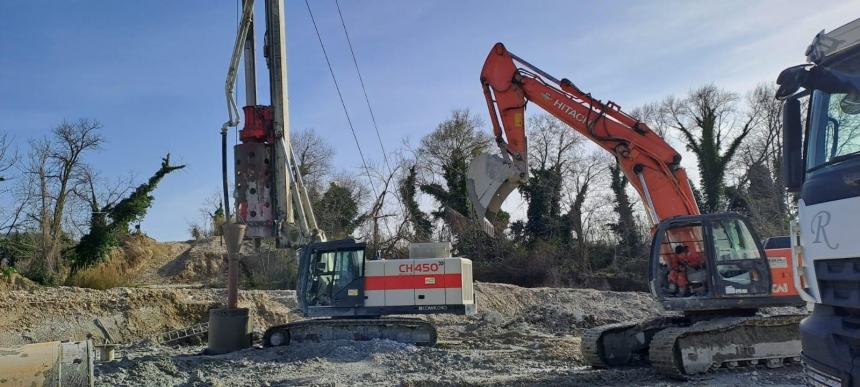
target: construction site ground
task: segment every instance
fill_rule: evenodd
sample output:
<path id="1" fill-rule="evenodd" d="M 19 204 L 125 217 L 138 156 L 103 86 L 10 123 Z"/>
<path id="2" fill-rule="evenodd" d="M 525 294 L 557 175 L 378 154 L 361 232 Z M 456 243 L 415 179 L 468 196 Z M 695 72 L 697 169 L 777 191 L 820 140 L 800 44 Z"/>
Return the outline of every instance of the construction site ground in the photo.
<path id="1" fill-rule="evenodd" d="M 207 266 L 217 272 L 217 253 L 205 254 L 192 244 L 177 243 L 162 251 L 173 257 L 154 257 L 140 276 L 146 280 L 133 287 L 98 290 L 69 287 L 41 288 L 17 280 L 0 285 L 0 346 L 55 340 L 79 340 L 91 335 L 98 344 L 105 340 L 96 318 L 119 345 L 115 362 L 96 363 L 96 386 L 277 386 L 310 385 L 318 386 L 377 385 L 426 386 L 449 385 L 591 385 L 614 386 L 645 385 L 802 385 L 801 368 L 795 365 L 771 370 L 763 367 L 719 371 L 702 378 L 684 382 L 668 380 L 643 366 L 599 371 L 583 365 L 579 340 L 585 329 L 602 324 L 646 318 L 660 313 L 658 306 L 647 293 L 602 291 L 589 289 L 525 288 L 503 284 L 479 283 L 475 286 L 479 312 L 476 316 L 435 315 L 426 317 L 435 322 L 441 339 L 437 347 L 419 347 L 387 341 L 337 342 L 270 348 L 252 348 L 226 355 L 204 356 L 205 336 L 168 344 L 157 344 L 160 334 L 207 321 L 209 308 L 223 304 L 225 290 L 181 282 L 197 279 L 185 268 L 192 267 L 202 273 Z M 240 306 L 252 309 L 255 330 L 301 318 L 297 311 L 294 290 L 251 290 L 240 292 Z"/>

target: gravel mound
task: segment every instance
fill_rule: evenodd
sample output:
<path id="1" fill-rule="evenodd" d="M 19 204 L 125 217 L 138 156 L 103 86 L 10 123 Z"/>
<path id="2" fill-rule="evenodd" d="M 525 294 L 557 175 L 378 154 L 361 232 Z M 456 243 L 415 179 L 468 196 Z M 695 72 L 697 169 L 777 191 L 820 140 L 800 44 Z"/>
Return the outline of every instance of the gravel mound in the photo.
<path id="1" fill-rule="evenodd" d="M 96 386 L 355 386 L 495 386 L 499 385 L 516 386 L 680 386 L 734 386 L 759 385 L 802 386 L 802 374 L 798 366 L 773 370 L 762 368 L 737 371 L 720 371 L 701 379 L 684 383 L 667 380 L 647 368 L 629 368 L 606 370 L 596 370 L 581 366 L 569 353 L 575 353 L 579 344 L 577 340 L 561 338 L 555 341 L 552 349 L 541 345 L 531 347 L 511 346 L 504 348 L 471 348 L 448 344 L 432 348 L 411 346 L 389 341 L 337 342 L 298 345 L 279 348 L 253 348 L 229 354 L 214 356 L 200 355 L 205 347 L 176 347 L 144 346 L 128 350 L 119 361 L 100 364 L 96 369 Z"/>

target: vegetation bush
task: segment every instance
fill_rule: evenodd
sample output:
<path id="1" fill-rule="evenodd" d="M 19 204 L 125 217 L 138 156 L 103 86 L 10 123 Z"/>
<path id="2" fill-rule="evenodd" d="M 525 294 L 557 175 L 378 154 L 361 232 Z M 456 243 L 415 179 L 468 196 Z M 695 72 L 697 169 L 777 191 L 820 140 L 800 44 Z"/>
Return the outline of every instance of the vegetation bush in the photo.
<path id="1" fill-rule="evenodd" d="M 119 241 L 120 246 L 111 249 L 108 254 L 108 258 L 96 264 L 77 271 L 70 275 L 67 284 L 73 286 L 97 289 L 107 289 L 115 287 L 124 287 L 134 285 L 137 279 L 136 274 L 141 264 L 168 253 L 168 248 L 145 235 L 139 234 L 132 234 L 124 237 Z"/>
<path id="2" fill-rule="evenodd" d="M 269 249 L 261 249 L 261 252 L 250 254 L 246 251 L 240 262 L 240 268 L 242 271 L 243 289 L 295 289 L 297 282 L 297 262 L 294 250 L 290 249 L 281 250 Z"/>
<path id="3" fill-rule="evenodd" d="M 71 275 L 67 281 L 68 285 L 103 290 L 118 287 L 124 287 L 129 286 L 131 282 L 128 271 L 125 265 L 118 260 L 111 259 L 100 262 L 99 264 L 79 270 Z"/>

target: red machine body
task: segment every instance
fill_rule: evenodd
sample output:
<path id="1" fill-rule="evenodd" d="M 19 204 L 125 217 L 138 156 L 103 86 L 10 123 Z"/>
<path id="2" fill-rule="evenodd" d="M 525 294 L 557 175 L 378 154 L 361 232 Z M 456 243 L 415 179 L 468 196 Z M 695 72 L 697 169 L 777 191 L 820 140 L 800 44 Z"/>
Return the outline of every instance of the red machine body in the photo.
<path id="1" fill-rule="evenodd" d="M 273 114 L 271 106 L 257 105 L 255 106 L 247 106 L 243 107 L 245 119 L 245 125 L 243 129 L 239 131 L 239 137 L 242 142 L 272 143 L 274 138 L 272 129 L 273 123 Z"/>
<path id="2" fill-rule="evenodd" d="M 246 235 L 251 238 L 270 238 L 277 235 L 276 215 L 274 211 L 272 186 L 274 185 L 272 163 L 274 151 L 273 110 L 271 106 L 256 105 L 244 107 L 245 125 L 239 132 L 240 143 L 234 147 L 236 194 L 237 218 L 247 226 Z"/>

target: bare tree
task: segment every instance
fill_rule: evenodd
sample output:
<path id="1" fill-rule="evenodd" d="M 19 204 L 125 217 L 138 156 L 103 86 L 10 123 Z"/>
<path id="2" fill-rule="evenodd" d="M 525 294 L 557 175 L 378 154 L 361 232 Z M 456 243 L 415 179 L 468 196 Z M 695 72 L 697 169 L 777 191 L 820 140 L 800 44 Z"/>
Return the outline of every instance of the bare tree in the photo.
<path id="1" fill-rule="evenodd" d="M 19 188 L 14 185 L 9 185 L 6 181 L 13 179 L 12 173 L 15 172 L 19 159 L 17 151 L 13 146 L 11 137 L 5 131 L 0 136 L 0 193 L 17 197 L 22 196 L 18 194 Z M 7 236 L 16 228 L 24 207 L 20 200 L 14 200 L 9 204 L 13 204 L 10 209 L 4 208 L 0 208 L 0 217 L 2 217 L 2 221 L 0 221 L 0 230 L 5 230 Z M 20 170 L 20 165 L 17 169 Z"/>
<path id="2" fill-rule="evenodd" d="M 763 235 L 781 235 L 788 232 L 789 207 L 788 196 L 783 183 L 782 168 L 782 103 L 775 98 L 776 86 L 768 84 L 760 84 L 747 95 L 747 103 L 751 110 L 755 111 L 758 118 L 742 146 L 743 150 L 733 169 L 742 173 L 737 178 L 734 191 L 746 205 L 748 213 L 757 229 Z"/>
<path id="3" fill-rule="evenodd" d="M 618 221 L 610 223 L 609 227 L 616 235 L 619 241 L 617 252 L 626 259 L 639 258 L 643 248 L 642 240 L 634 214 L 633 203 L 628 194 L 628 181 L 621 169 L 621 164 L 616 161 L 610 166 L 611 186 L 613 193 L 615 205 L 615 211 L 618 216 Z M 618 268 L 617 254 L 612 263 Z"/>
<path id="4" fill-rule="evenodd" d="M 360 207 L 365 205 L 371 195 L 370 189 L 362 176 L 357 176 L 354 174 L 342 171 L 333 175 L 330 180 L 337 185 L 346 189 Z"/>
<path id="5" fill-rule="evenodd" d="M 69 222 L 79 235 L 86 233 L 93 223 L 105 224 L 107 213 L 102 210 L 113 206 L 130 192 L 133 186 L 134 177 L 130 174 L 124 177 L 115 179 L 110 181 L 99 174 L 95 169 L 88 165 L 83 165 L 77 178 L 77 182 L 72 185 L 71 193 L 78 199 L 73 202 L 70 211 L 74 213 L 80 213 L 80 217 L 75 214 L 70 216 Z"/>
<path id="6" fill-rule="evenodd" d="M 483 122 L 467 109 L 452 111 L 450 118 L 439 124 L 435 130 L 421 139 L 417 152 L 418 158 L 422 161 L 421 165 L 433 174 L 438 174 L 451 164 L 453 160 L 460 159 L 470 160 L 474 156 L 486 150 L 493 141 L 488 133 L 482 130 Z"/>
<path id="7" fill-rule="evenodd" d="M 44 281 L 55 281 L 60 270 L 60 256 L 64 234 L 63 226 L 67 219 L 67 206 L 77 185 L 85 180 L 86 169 L 83 157 L 86 153 L 98 149 L 104 140 L 98 132 L 102 125 L 94 120 L 80 119 L 73 122 L 65 121 L 53 129 L 51 136 L 31 142 L 28 160 L 24 169 L 25 178 L 23 191 L 28 203 L 23 209 L 27 218 L 38 230 L 40 235 L 32 268 L 32 275 Z"/>
<path id="8" fill-rule="evenodd" d="M 601 185 L 607 158 L 603 150 L 598 150 L 583 157 L 579 157 L 576 162 L 571 164 L 568 169 L 572 178 L 568 179 L 566 200 L 568 207 L 568 211 L 564 216 L 573 234 L 575 246 L 575 255 L 580 268 L 586 272 L 591 272 L 589 257 L 589 240 L 586 230 L 586 216 L 589 211 L 588 204 L 589 195 L 596 185 Z"/>
<path id="9" fill-rule="evenodd" d="M 12 140 L 6 132 L 3 132 L 0 136 L 0 183 L 9 179 L 8 173 L 16 163 L 18 159 L 17 151 L 12 147 Z"/>
<path id="10" fill-rule="evenodd" d="M 404 225 L 407 224 L 411 227 L 411 233 L 408 237 L 410 241 L 419 242 L 429 242 L 433 231 L 433 225 L 427 214 L 422 211 L 418 203 L 417 196 L 417 175 L 415 162 L 410 165 L 406 166 L 406 173 L 399 179 L 398 186 L 399 199 L 404 210 Z"/>
<path id="11" fill-rule="evenodd" d="M 386 200 L 387 196 L 394 193 L 389 192 L 392 181 L 396 179 L 399 168 L 394 168 L 396 169 L 380 177 L 379 192 L 369 210 L 366 216 L 371 226 L 371 234 L 370 239 L 374 249 L 381 252 L 385 252 L 388 250 L 402 238 L 406 223 L 404 220 L 398 228 L 398 232 L 388 232 L 388 238 L 383 238 L 380 229 L 380 223 L 385 221 L 386 218 L 393 217 L 394 215 L 385 211 Z M 401 214 L 400 219 L 406 219 Z"/>
<path id="12" fill-rule="evenodd" d="M 666 138 L 667 133 L 666 131 L 669 126 L 666 120 L 667 116 L 663 112 L 663 105 L 659 102 L 651 102 L 635 108 L 630 113 L 630 115 L 646 125 L 661 137 Z"/>
<path id="13" fill-rule="evenodd" d="M 528 119 L 529 157 L 530 167 L 534 169 L 542 169 L 557 168 L 564 171 L 566 164 L 571 163 L 579 152 L 578 148 L 584 141 L 583 137 L 557 118 L 547 114 L 539 114 Z"/>
<path id="14" fill-rule="evenodd" d="M 704 198 L 703 209 L 708 212 L 719 211 L 723 205 L 724 189 L 724 180 L 727 168 L 743 141 L 752 129 L 757 117 L 756 111 L 742 112 L 737 105 L 738 99 L 737 94 L 720 89 L 712 84 L 694 90 L 685 98 L 681 99 L 669 96 L 662 104 L 662 120 L 670 127 L 680 132 L 687 148 L 695 154 L 698 160 L 700 175 L 700 182 Z"/>
<path id="15" fill-rule="evenodd" d="M 51 165 L 52 143 L 46 138 L 31 141 L 27 167 L 25 171 L 27 178 L 25 191 L 30 202 L 30 206 L 26 215 L 27 219 L 35 225 L 39 231 L 40 236 L 37 241 L 35 255 L 29 269 L 33 274 L 41 279 L 45 279 L 50 273 L 54 272 L 56 264 L 56 258 L 48 255 L 53 245 L 52 219 L 53 195 L 51 191 L 51 177 L 55 175 Z"/>
<path id="16" fill-rule="evenodd" d="M 527 220 L 525 230 L 530 237 L 529 241 L 540 239 L 546 241 L 557 238 L 565 245 L 571 238 L 569 225 L 562 215 L 561 210 L 562 192 L 565 181 L 569 179 L 576 168 L 577 155 L 581 150 L 579 146 L 583 143 L 582 137 L 561 121 L 547 114 L 529 117 L 528 133 L 530 141 L 530 163 L 531 174 L 527 185 L 519 189 L 528 203 Z"/>
<path id="17" fill-rule="evenodd" d="M 482 122 L 468 110 L 454 110 L 449 118 L 441 122 L 434 131 L 422 138 L 416 153 L 416 159 L 421 161 L 418 165 L 424 172 L 420 186 L 422 192 L 431 196 L 440 205 L 433 213 L 435 220 L 443 220 L 453 230 L 458 222 L 469 213 L 470 205 L 466 185 L 466 173 L 469 163 L 474 156 L 486 150 L 491 142 L 490 136 L 481 129 Z"/>
<path id="18" fill-rule="evenodd" d="M 317 134 L 314 129 L 306 129 L 291 132 L 291 145 L 298 162 L 298 169 L 302 175 L 304 181 L 307 186 L 317 190 L 321 188 L 324 180 L 331 172 L 332 166 L 332 159 L 335 153 L 334 148 L 322 137 Z"/>
<path id="19" fill-rule="evenodd" d="M 225 221 L 224 216 L 222 196 L 220 191 L 216 190 L 204 199 L 201 206 L 198 210 L 198 219 L 187 221 L 189 230 L 193 239 L 198 240 L 221 235 L 221 227 Z"/>

